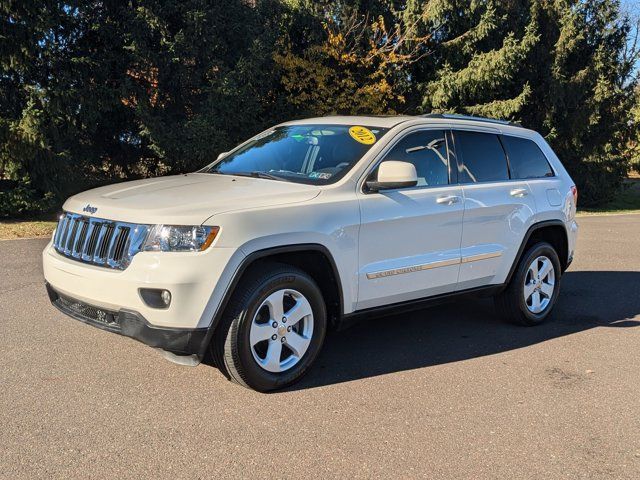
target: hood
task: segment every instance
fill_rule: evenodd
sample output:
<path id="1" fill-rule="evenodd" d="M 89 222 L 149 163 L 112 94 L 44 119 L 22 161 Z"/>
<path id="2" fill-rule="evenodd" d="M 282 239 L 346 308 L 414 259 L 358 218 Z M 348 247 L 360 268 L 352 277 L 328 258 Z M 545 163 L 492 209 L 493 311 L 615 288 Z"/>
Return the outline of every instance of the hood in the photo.
<path id="1" fill-rule="evenodd" d="M 68 199 L 64 205 L 63 210 L 95 217 L 134 223 L 199 225 L 213 215 L 229 211 L 295 203 L 311 200 L 319 194 L 320 190 L 317 186 L 265 179 L 201 173 L 189 174 L 134 181 L 105 186 L 83 192 Z"/>

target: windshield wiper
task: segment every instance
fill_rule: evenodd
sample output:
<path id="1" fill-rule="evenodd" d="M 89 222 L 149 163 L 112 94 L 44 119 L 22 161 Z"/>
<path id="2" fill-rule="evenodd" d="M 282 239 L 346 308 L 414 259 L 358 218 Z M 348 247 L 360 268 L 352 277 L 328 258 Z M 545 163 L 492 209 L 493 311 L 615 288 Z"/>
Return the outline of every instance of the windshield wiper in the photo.
<path id="1" fill-rule="evenodd" d="M 302 172 L 297 172 L 289 170 L 285 170 L 279 169 L 281 170 L 271 170 L 279 174 L 293 175 L 298 176 L 307 177 L 307 174 L 306 174 Z"/>
<path id="2" fill-rule="evenodd" d="M 249 172 L 242 172 L 230 173 L 230 175 L 250 177 L 267 179 L 281 181 L 288 181 L 282 177 L 259 171 L 253 171 Z"/>

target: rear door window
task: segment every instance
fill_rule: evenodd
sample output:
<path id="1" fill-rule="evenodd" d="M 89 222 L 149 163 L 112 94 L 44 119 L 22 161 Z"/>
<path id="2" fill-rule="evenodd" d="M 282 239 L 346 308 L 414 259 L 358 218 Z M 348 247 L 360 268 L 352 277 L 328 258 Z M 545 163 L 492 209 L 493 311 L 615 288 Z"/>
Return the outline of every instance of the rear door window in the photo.
<path id="1" fill-rule="evenodd" d="M 554 176 L 554 172 L 551 168 L 547 159 L 536 143 L 528 139 L 503 135 L 502 140 L 508 156 L 511 174 L 511 178 L 516 179 L 522 179 L 541 178 Z"/>
<path id="2" fill-rule="evenodd" d="M 459 182 L 466 183 L 491 182 L 509 180 L 509 175 L 506 157 L 497 134 L 467 131 L 454 131 L 456 151 L 462 163 L 459 168 Z"/>

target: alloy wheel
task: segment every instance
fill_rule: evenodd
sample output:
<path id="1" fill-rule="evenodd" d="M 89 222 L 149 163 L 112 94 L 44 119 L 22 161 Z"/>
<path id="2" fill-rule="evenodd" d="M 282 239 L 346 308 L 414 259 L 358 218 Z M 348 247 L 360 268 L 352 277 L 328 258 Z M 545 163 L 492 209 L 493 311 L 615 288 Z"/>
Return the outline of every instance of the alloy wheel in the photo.
<path id="1" fill-rule="evenodd" d="M 253 357 L 257 364 L 266 371 L 277 373 L 287 371 L 296 365 L 304 355 L 310 345 L 313 333 L 314 321 L 312 309 L 309 301 L 300 292 L 290 289 L 281 289 L 269 295 L 261 304 L 253 318 L 250 330 L 250 346 Z"/>
<path id="2" fill-rule="evenodd" d="M 544 311 L 550 303 L 554 293 L 555 285 L 555 272 L 552 261 L 547 256 L 539 256 L 531 263 L 525 276 L 524 289 L 524 298 L 527 308 L 531 313 L 538 314 Z"/>

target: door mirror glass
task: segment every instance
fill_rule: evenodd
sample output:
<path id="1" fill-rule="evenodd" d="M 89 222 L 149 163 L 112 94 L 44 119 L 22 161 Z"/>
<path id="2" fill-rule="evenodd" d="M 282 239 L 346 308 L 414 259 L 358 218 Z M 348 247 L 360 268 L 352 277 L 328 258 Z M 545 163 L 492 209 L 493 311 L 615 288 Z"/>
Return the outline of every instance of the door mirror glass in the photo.
<path id="1" fill-rule="evenodd" d="M 378 166 L 377 173 L 377 180 L 366 181 L 366 185 L 369 191 L 376 191 L 409 187 L 416 186 L 418 182 L 417 177 L 416 168 L 412 163 L 392 160 L 388 160 L 383 162 Z"/>

